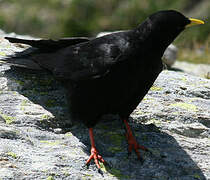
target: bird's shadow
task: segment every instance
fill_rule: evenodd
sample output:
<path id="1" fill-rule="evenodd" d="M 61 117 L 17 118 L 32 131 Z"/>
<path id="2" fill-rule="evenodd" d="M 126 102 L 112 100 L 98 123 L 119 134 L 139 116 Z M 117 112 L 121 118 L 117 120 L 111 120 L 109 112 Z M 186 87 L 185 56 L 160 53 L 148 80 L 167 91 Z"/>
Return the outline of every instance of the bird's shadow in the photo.
<path id="1" fill-rule="evenodd" d="M 136 120 L 131 118 L 131 125 L 134 132 L 139 143 L 147 147 L 150 151 L 150 153 L 140 151 L 144 161 L 142 162 L 137 159 L 134 151 L 129 157 L 127 153 L 127 146 L 123 124 L 117 116 L 108 115 L 103 117 L 100 123 L 98 123 L 94 129 L 94 131 L 96 146 L 99 152 L 108 163 L 109 165 L 102 166 L 102 171 L 106 172 L 107 171 L 118 179 L 140 179 L 149 180 L 162 178 L 163 179 L 197 179 L 202 180 L 206 179 L 203 173 L 196 163 L 177 142 L 175 138 L 159 129 L 159 128 L 152 124 L 148 125 L 139 124 Z M 12 68 L 4 72 L 4 75 L 7 79 L 20 84 L 20 88 L 14 89 L 34 103 L 41 105 L 44 109 L 50 112 L 54 117 L 43 123 L 43 121 L 37 121 L 33 123 L 38 128 L 43 129 L 47 131 L 51 131 L 55 128 L 60 128 L 62 129 L 61 133 L 71 132 L 75 136 L 85 145 L 84 150 L 89 156 L 90 152 L 90 145 L 88 133 L 88 130 L 85 126 L 78 123 L 73 124 L 69 119 L 67 102 L 66 102 L 64 93 L 65 91 L 61 83 L 55 80 L 50 74 L 43 72 L 36 72 L 25 70 L 18 68 Z M 92 162 L 89 168 L 95 168 L 96 170 L 94 163 Z M 11 86 L 10 82 L 7 86 Z"/>

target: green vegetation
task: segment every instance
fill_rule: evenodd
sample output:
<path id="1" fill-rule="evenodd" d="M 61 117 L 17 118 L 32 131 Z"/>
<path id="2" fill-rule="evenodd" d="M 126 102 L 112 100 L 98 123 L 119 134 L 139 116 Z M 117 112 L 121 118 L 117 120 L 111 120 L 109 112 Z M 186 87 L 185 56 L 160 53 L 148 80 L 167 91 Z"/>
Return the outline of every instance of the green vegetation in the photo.
<path id="1" fill-rule="evenodd" d="M 48 176 L 46 180 L 54 180 L 53 176 Z"/>
<path id="2" fill-rule="evenodd" d="M 89 0 L 47 0 L 43 1 L 41 0 L 18 0 L 20 1 L 12 0 L 1 0 L 0 23 L 0 27 L 7 32 L 13 31 L 19 34 L 25 34 L 45 38 L 57 38 L 69 36 L 93 36 L 102 31 L 110 31 L 128 29 L 135 27 L 145 19 L 150 14 L 156 11 L 166 9 L 174 9 L 183 12 L 186 16 L 203 19 L 206 23 L 205 25 L 192 28 L 183 33 L 175 42 L 181 50 L 179 60 L 187 60 L 198 63 L 210 63 L 209 43 L 210 23 L 208 23 L 208 19 L 210 16 L 210 1 L 198 0 L 172 0 L 174 1 L 164 0 L 159 1 L 151 0 L 104 0 L 102 4 L 101 1 Z M 201 50 L 198 53 L 197 50 Z"/>
<path id="3" fill-rule="evenodd" d="M 161 87 L 158 87 L 154 85 L 149 89 L 152 91 L 160 91 L 164 88 Z"/>
<path id="4" fill-rule="evenodd" d="M 21 106 L 27 106 L 27 105 L 29 102 L 29 100 L 25 99 L 23 101 L 22 99 Z"/>
<path id="5" fill-rule="evenodd" d="M 17 158 L 17 155 L 13 152 L 8 152 L 7 155 L 15 159 Z"/>
<path id="6" fill-rule="evenodd" d="M 197 111 L 197 107 L 195 105 L 186 103 L 178 102 L 179 103 L 171 104 L 170 107 L 176 107 L 187 110 L 192 111 Z"/>
<path id="7" fill-rule="evenodd" d="M 179 48 L 179 60 L 182 61 L 187 61 L 189 62 L 198 64 L 201 63 L 205 64 L 206 63 L 210 64 L 210 50 L 207 44 L 206 46 L 204 45 L 200 45 L 200 48 L 198 44 L 196 44 L 195 47 L 191 48 L 183 48 L 185 49 Z M 193 48 L 193 52 L 192 50 Z"/>
<path id="8" fill-rule="evenodd" d="M 8 125 L 13 123 L 15 119 L 15 117 L 9 116 L 5 114 L 4 115 L 1 111 L 0 114 L 0 115 L 5 121 L 7 125 L 8 123 Z"/>
<path id="9" fill-rule="evenodd" d="M 61 141 L 53 141 L 41 140 L 40 142 L 47 145 L 51 146 L 55 146 L 61 143 L 59 142 Z"/>
<path id="10" fill-rule="evenodd" d="M 131 178 L 127 175 L 123 174 L 123 172 L 121 172 L 121 171 L 117 169 L 104 166 L 104 164 L 100 162 L 99 162 L 101 169 L 103 172 L 107 172 L 111 174 L 111 175 L 116 177 L 120 179 L 129 179 Z"/>
<path id="11" fill-rule="evenodd" d="M 51 116 L 47 114 L 43 114 L 41 117 L 42 120 L 48 120 L 52 117 Z"/>

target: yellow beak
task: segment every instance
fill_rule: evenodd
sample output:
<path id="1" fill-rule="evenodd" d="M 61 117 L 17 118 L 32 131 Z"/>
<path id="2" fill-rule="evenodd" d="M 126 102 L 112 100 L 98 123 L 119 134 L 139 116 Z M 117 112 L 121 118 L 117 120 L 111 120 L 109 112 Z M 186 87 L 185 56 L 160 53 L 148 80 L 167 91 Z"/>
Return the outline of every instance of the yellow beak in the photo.
<path id="1" fill-rule="evenodd" d="M 192 18 L 190 18 L 188 19 L 192 22 L 184 27 L 190 27 L 196 25 L 204 24 L 204 21 Z"/>

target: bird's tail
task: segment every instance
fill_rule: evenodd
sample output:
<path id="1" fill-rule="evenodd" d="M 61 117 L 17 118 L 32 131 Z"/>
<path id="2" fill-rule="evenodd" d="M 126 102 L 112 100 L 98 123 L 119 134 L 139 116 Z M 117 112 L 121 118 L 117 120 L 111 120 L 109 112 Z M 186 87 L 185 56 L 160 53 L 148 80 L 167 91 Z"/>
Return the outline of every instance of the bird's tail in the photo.
<path id="1" fill-rule="evenodd" d="M 21 39 L 9 37 L 5 37 L 9 42 L 14 43 L 19 43 L 26 44 L 39 49 L 41 52 L 45 53 L 54 52 L 62 48 L 63 48 L 74 45 L 85 42 L 89 41 L 90 39 L 86 37 L 78 37 L 68 38 L 64 38 L 57 40 L 50 40 L 52 39 L 47 40 L 43 39 L 39 40 L 31 40 Z"/>
<path id="2" fill-rule="evenodd" d="M 1 58 L 1 62 L 9 64 L 13 66 L 23 67 L 28 69 L 39 70 L 44 69 L 36 62 L 36 58 L 43 59 L 47 57 L 50 53 L 54 53 L 60 49 L 63 48 L 85 42 L 89 41 L 90 39 L 85 37 L 81 37 L 65 38 L 57 40 L 43 40 L 45 39 L 37 40 L 31 40 L 8 37 L 5 37 L 9 42 L 14 43 L 18 43 L 30 45 L 32 47 L 30 47 L 26 49 L 21 52 L 17 52 L 13 55 L 7 56 L 6 58 L 2 59 Z"/>

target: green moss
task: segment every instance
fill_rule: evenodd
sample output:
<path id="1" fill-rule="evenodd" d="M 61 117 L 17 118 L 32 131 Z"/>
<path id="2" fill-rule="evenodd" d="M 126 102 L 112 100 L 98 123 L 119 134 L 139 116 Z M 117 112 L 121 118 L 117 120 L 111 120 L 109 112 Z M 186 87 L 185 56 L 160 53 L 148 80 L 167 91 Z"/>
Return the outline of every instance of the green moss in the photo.
<path id="1" fill-rule="evenodd" d="M 99 163 L 100 167 L 103 172 L 107 172 L 107 170 L 103 163 L 102 164 L 99 160 Z"/>
<path id="2" fill-rule="evenodd" d="M 208 73 L 204 75 L 206 76 L 203 76 L 207 79 L 210 79 L 210 73 L 208 72 Z"/>
<path id="3" fill-rule="evenodd" d="M 53 176 L 49 176 L 45 179 L 48 180 L 54 180 Z"/>
<path id="4" fill-rule="evenodd" d="M 163 88 L 155 86 L 153 86 L 149 89 L 152 91 L 161 91 Z"/>
<path id="5" fill-rule="evenodd" d="M 122 148 L 118 147 L 109 147 L 108 150 L 109 151 L 113 153 L 121 152 L 122 150 Z"/>
<path id="6" fill-rule="evenodd" d="M 29 102 L 27 99 L 26 99 L 22 100 L 22 101 L 20 105 L 20 110 L 25 111 L 25 106 L 27 106 Z M 26 114 L 27 114 L 27 112 L 23 112 Z"/>
<path id="7" fill-rule="evenodd" d="M 202 84 L 207 84 L 209 82 L 207 81 L 201 81 L 201 80 L 197 83 Z"/>
<path id="8" fill-rule="evenodd" d="M 91 177 L 93 177 L 93 175 L 89 174 L 83 174 L 82 180 L 90 180 Z"/>
<path id="9" fill-rule="evenodd" d="M 66 134 L 65 132 L 65 136 L 69 137 L 73 135 L 72 134 L 71 132 L 67 132 Z"/>
<path id="10" fill-rule="evenodd" d="M 4 120 L 5 120 L 6 124 L 12 124 L 14 122 L 15 118 L 16 117 L 9 116 L 4 114 L 0 112 L 0 114 Z"/>
<path id="11" fill-rule="evenodd" d="M 6 56 L 6 53 L 4 52 L 0 52 L 0 56 Z"/>
<path id="12" fill-rule="evenodd" d="M 70 176 L 70 175 L 69 171 L 64 171 L 63 173 L 66 177 Z"/>
<path id="13" fill-rule="evenodd" d="M 53 141 L 41 140 L 40 142 L 44 144 L 46 144 L 50 146 L 54 146 L 60 144 L 60 141 Z"/>
<path id="14" fill-rule="evenodd" d="M 177 110 L 176 112 L 172 112 L 173 115 L 179 115 L 180 114 Z"/>
<path id="15" fill-rule="evenodd" d="M 136 110 L 135 113 L 136 115 L 140 115 L 145 114 L 140 110 Z"/>
<path id="16" fill-rule="evenodd" d="M 197 111 L 197 107 L 195 105 L 186 103 L 178 102 L 179 103 L 171 104 L 170 107 L 176 107 L 187 110 L 193 111 Z"/>
<path id="17" fill-rule="evenodd" d="M 121 144 L 124 139 L 124 138 L 125 137 L 120 134 L 116 132 L 109 132 L 105 135 L 108 136 L 109 136 L 110 140 L 110 142 L 112 142 L 114 146 L 109 145 L 111 146 L 108 148 L 108 152 L 109 151 L 113 153 L 119 152 L 122 151 Z"/>
<path id="18" fill-rule="evenodd" d="M 41 120 L 49 120 L 51 118 L 50 115 L 45 114 L 41 116 Z"/>
<path id="19" fill-rule="evenodd" d="M 109 137 L 112 143 L 114 143 L 116 146 L 120 146 L 123 140 L 124 140 L 124 136 L 123 136 L 120 134 L 116 132 L 110 132 L 106 134 L 109 136 Z"/>
<path id="20" fill-rule="evenodd" d="M 109 173 L 113 176 L 120 179 L 129 179 L 131 178 L 127 175 L 123 174 L 120 170 L 113 168 L 106 168 L 103 163 L 99 162 L 101 169 L 103 172 L 108 172 Z"/>
<path id="21" fill-rule="evenodd" d="M 17 158 L 17 155 L 13 152 L 8 152 L 7 155 L 10 156 L 15 159 Z"/>
<path id="22" fill-rule="evenodd" d="M 0 60 L 0 64 L 3 64 L 1 63 L 5 64 L 5 61 Z"/>
<path id="23" fill-rule="evenodd" d="M 149 101 L 150 99 L 150 101 L 155 99 L 150 97 L 145 97 L 144 96 L 143 101 L 147 101 L 148 100 Z M 151 88 L 152 88 L 152 87 L 151 86 Z"/>
<path id="24" fill-rule="evenodd" d="M 112 175 L 120 179 L 129 179 L 131 178 L 127 175 L 124 175 L 120 170 L 113 168 L 112 167 L 109 171 Z"/>
<path id="25" fill-rule="evenodd" d="M 186 82 L 188 80 L 184 77 L 182 77 L 181 80 Z"/>
<path id="26" fill-rule="evenodd" d="M 21 102 L 21 106 L 27 106 L 27 105 L 29 101 L 25 99 Z"/>
<path id="27" fill-rule="evenodd" d="M 20 110 L 25 111 L 25 107 L 20 107 Z"/>
<path id="28" fill-rule="evenodd" d="M 200 175 L 196 174 L 194 174 L 194 178 L 200 180 L 201 180 L 201 179 Z"/>
<path id="29" fill-rule="evenodd" d="M 146 123 L 149 124 L 153 124 L 157 126 L 160 126 L 161 125 L 161 121 L 154 118 L 150 120 Z"/>

